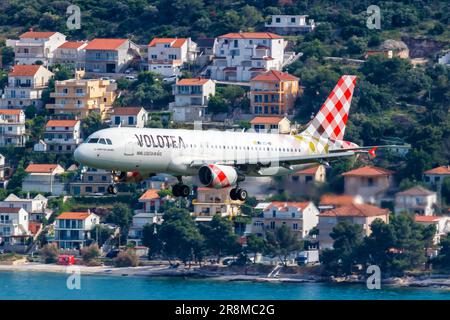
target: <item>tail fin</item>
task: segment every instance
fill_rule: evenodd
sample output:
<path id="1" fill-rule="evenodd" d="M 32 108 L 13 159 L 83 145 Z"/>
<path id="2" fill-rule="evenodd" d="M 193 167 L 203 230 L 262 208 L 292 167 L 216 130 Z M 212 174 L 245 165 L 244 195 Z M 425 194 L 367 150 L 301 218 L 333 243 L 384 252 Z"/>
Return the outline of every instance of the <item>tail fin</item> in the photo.
<path id="1" fill-rule="evenodd" d="M 348 75 L 342 75 L 338 82 L 315 117 L 310 123 L 304 132 L 309 135 L 314 136 L 318 138 L 322 138 L 338 140 L 343 140 L 351 102 L 356 82 L 356 76 Z"/>

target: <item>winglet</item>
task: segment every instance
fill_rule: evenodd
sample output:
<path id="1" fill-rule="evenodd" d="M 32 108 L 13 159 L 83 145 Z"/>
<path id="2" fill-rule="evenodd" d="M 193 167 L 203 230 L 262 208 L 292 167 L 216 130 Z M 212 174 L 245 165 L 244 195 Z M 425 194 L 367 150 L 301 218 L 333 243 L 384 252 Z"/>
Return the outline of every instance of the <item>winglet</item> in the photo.
<path id="1" fill-rule="evenodd" d="M 371 157 L 374 158 L 376 157 L 376 153 L 375 153 L 378 148 L 378 146 L 374 146 L 376 147 L 371 148 L 368 152 Z"/>

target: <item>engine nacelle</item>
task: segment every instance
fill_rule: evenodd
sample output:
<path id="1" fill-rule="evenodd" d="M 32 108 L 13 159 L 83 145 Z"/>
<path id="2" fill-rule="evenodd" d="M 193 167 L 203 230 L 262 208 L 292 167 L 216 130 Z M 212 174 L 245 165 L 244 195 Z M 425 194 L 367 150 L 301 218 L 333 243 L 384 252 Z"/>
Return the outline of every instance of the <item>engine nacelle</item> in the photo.
<path id="1" fill-rule="evenodd" d="M 210 164 L 203 166 L 199 169 L 199 179 L 202 184 L 208 187 L 219 189 L 228 187 L 233 185 L 237 182 L 239 177 L 238 173 L 235 168 L 231 167 L 232 166 Z"/>

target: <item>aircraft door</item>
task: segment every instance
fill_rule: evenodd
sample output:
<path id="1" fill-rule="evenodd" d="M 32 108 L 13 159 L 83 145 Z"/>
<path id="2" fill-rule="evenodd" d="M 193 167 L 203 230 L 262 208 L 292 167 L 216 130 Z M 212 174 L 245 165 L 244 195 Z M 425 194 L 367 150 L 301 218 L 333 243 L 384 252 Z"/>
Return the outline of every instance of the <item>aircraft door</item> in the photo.
<path id="1" fill-rule="evenodd" d="M 133 156 L 134 154 L 134 147 L 135 141 L 132 140 L 125 142 L 124 155 L 129 156 Z"/>

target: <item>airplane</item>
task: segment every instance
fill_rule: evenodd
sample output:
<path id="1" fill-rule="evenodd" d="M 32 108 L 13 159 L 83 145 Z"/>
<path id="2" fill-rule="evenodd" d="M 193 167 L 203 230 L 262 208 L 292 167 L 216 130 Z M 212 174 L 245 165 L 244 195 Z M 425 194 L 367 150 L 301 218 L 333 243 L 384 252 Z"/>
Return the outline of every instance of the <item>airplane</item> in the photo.
<path id="1" fill-rule="evenodd" d="M 381 146 L 361 147 L 352 142 L 343 140 L 356 81 L 356 76 L 343 74 L 315 117 L 311 120 L 304 131 L 298 134 L 280 134 L 243 131 L 227 131 L 117 127 L 100 130 L 90 135 L 74 152 L 74 159 L 81 164 L 89 167 L 111 171 L 112 182 L 108 189 L 111 194 L 117 194 L 117 182 L 137 182 L 159 173 L 166 173 L 177 177 L 178 181 L 172 188 L 172 192 L 175 197 L 187 197 L 190 193 L 190 187 L 183 183 L 183 176 L 198 176 L 200 182 L 206 187 L 219 189 L 231 187 L 230 199 L 244 201 L 248 195 L 247 191 L 239 186 L 246 176 L 274 176 L 291 174 L 303 169 L 319 164 L 326 164 L 330 161 L 363 153 L 375 158 L 376 148 L 389 146 Z"/>

